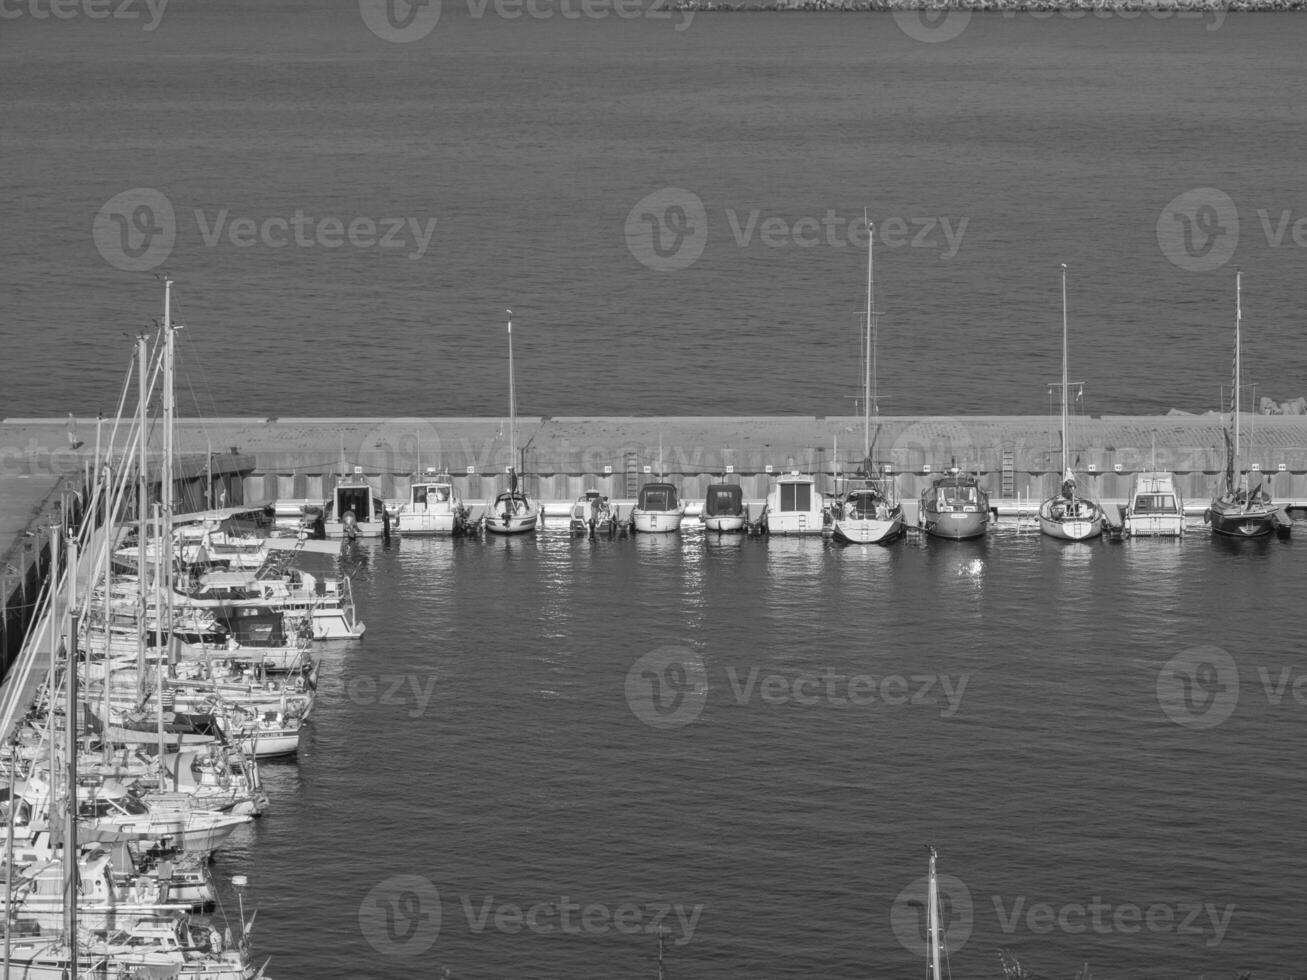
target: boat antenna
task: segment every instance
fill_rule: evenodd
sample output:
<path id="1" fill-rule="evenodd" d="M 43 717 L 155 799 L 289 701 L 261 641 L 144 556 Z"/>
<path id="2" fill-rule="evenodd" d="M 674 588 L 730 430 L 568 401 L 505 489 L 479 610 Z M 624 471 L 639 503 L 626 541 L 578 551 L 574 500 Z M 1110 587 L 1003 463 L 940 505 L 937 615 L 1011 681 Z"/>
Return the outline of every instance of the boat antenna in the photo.
<path id="1" fill-rule="evenodd" d="M 664 953 L 665 931 L 661 926 L 658 931 L 658 980 L 665 980 L 664 963 Z"/>

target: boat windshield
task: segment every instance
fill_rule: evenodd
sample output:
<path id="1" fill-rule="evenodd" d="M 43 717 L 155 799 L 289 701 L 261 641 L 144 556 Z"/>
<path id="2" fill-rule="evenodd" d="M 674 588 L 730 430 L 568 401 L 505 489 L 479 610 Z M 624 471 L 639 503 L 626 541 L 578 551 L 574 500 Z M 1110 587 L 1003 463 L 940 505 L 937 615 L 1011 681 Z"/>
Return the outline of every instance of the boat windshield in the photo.
<path id="1" fill-rule="evenodd" d="M 664 511 L 673 510 L 677 507 L 675 490 L 667 486 L 649 486 L 642 489 L 640 493 L 640 505 L 642 509 Z"/>
<path id="2" fill-rule="evenodd" d="M 737 487 L 713 488 L 708 495 L 706 502 L 707 512 L 711 515 L 721 515 L 737 513 L 740 509 L 740 503 L 742 499 L 742 491 Z"/>

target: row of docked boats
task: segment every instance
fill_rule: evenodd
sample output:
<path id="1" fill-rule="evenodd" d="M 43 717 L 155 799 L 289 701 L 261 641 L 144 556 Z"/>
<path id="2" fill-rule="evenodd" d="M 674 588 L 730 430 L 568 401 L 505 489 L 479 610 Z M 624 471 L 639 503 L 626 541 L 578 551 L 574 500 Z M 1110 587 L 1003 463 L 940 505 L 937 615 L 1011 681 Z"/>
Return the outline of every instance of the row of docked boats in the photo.
<path id="1" fill-rule="evenodd" d="M 997 520 L 997 508 L 977 477 L 952 466 L 919 495 L 915 524 L 908 520 L 890 474 L 868 475 L 872 467 L 867 462 L 852 475 L 836 479 L 836 493 L 823 493 L 814 476 L 795 471 L 777 476 L 759 511 L 753 513 L 739 483 L 710 483 L 692 518 L 690 504 L 673 483 L 661 480 L 644 484 L 631 505 L 614 503 L 598 489 L 586 490 L 569 508 L 567 526 L 573 535 L 659 534 L 677 532 L 689 519 L 712 533 L 755 532 L 779 535 L 825 535 L 845 544 L 890 543 L 913 529 L 934 537 L 961 540 L 983 536 Z M 1186 526 L 1185 502 L 1171 472 L 1147 471 L 1136 474 L 1118 519 L 1110 520 L 1105 506 L 1078 491 L 1072 475 L 1063 483 L 1058 494 L 1044 501 L 1033 515 L 1048 536 L 1070 540 L 1088 540 L 1111 526 L 1127 536 L 1181 536 Z M 482 525 L 466 516 L 471 510 L 458 496 L 448 473 L 413 485 L 413 495 L 426 495 L 422 505 L 440 507 L 443 522 L 425 521 L 403 504 L 394 507 L 390 525 L 401 537 L 475 533 Z M 544 527 L 544 507 L 535 505 L 536 522 L 520 524 L 520 533 Z M 208 575 L 205 582 L 225 581 Z"/>
<path id="2" fill-rule="evenodd" d="M 699 514 L 706 530 L 725 533 L 752 530 L 781 535 L 826 534 L 844 544 L 884 544 L 899 539 L 908 529 L 893 477 L 873 464 L 877 338 L 873 249 L 868 248 L 864 337 L 863 345 L 863 461 L 853 475 L 838 477 L 835 495 L 819 494 L 814 478 L 794 472 L 775 479 L 761 514 L 752 520 L 739 487 L 726 482 L 709 485 Z M 289 530 L 329 537 L 388 536 L 392 529 L 403 537 L 483 532 L 496 535 L 528 534 L 544 526 L 545 505 L 525 490 L 518 464 L 511 310 L 508 329 L 510 459 L 507 485 L 475 519 L 447 472 L 428 470 L 412 479 L 407 500 L 390 504 L 364 478 L 360 468 L 338 480 L 331 499 L 319 504 L 293 500 L 277 507 Z M 1069 403 L 1069 339 L 1066 265 L 1061 265 L 1062 371 L 1060 384 L 1062 481 L 1057 492 L 1040 503 L 1035 517 L 1042 534 L 1069 542 L 1093 539 L 1110 529 L 1128 536 L 1180 536 L 1185 526 L 1184 504 L 1170 474 L 1154 470 L 1138 474 L 1118 523 L 1110 518 L 1103 505 L 1081 489 L 1072 467 Z M 1241 396 L 1241 276 L 1236 276 L 1235 366 L 1225 480 L 1204 515 L 1214 533 L 1241 539 L 1288 531 L 1292 523 L 1284 509 L 1273 506 L 1267 490 L 1240 468 Z M 661 479 L 641 486 L 633 506 L 624 514 L 599 490 L 586 490 L 569 509 L 568 526 L 574 534 L 667 533 L 679 530 L 688 508 L 674 484 Z M 928 536 L 958 540 L 983 536 L 996 515 L 985 489 L 955 466 L 921 493 L 915 527 Z"/>
<path id="3" fill-rule="evenodd" d="M 289 612 L 293 588 L 281 589 L 282 609 L 270 593 L 255 606 L 229 596 L 214 602 L 193 601 L 196 585 L 221 566 L 223 574 L 260 575 L 244 564 L 262 545 L 232 546 L 221 559 L 216 535 L 197 545 L 192 529 L 173 528 L 171 364 L 174 332 L 167 281 L 159 371 L 146 371 L 146 338 L 139 338 L 141 391 L 139 425 L 119 441 L 116 425 L 102 463 L 98 453 L 89 512 L 98 516 L 73 535 L 52 534 L 49 584 L 41 596 L 37 629 L 10 670 L 2 706 L 7 750 L 0 758 L 0 812 L 4 818 L 4 976 L 29 978 L 177 978 L 181 980 L 258 980 L 268 966 L 256 967 L 251 944 L 253 919 L 239 901 L 239 921 L 229 918 L 211 868 L 212 855 L 268 807 L 259 759 L 289 750 L 284 733 L 310 716 L 316 686 L 316 663 L 309 653 L 311 608 Z M 150 519 L 144 432 L 151 377 L 163 380 L 164 456 L 159 476 L 160 498 Z M 237 637 L 222 621 L 227 613 L 251 626 Z M 227 884 L 240 896 L 247 880 L 234 875 Z"/>

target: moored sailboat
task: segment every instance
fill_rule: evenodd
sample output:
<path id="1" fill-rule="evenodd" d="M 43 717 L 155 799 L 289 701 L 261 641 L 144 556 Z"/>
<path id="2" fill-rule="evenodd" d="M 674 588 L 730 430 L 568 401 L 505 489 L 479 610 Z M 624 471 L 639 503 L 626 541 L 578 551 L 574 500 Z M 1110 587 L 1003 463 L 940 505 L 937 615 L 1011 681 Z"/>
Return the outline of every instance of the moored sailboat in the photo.
<path id="1" fill-rule="evenodd" d="M 508 323 L 509 381 L 510 407 L 509 438 L 511 462 L 508 471 L 509 487 L 497 495 L 482 519 L 486 532 L 502 535 L 510 535 L 534 532 L 543 519 L 543 506 L 531 498 L 521 486 L 517 467 L 517 453 L 515 431 L 516 412 L 511 313 L 510 309 Z"/>
<path id="2" fill-rule="evenodd" d="M 1224 484 L 1214 496 L 1206 515 L 1213 533 L 1234 538 L 1254 538 L 1267 536 L 1281 526 L 1288 528 L 1290 521 L 1282 518 L 1280 510 L 1272 505 L 1270 494 L 1263 484 L 1259 473 L 1255 484 L 1250 485 L 1249 474 L 1242 469 L 1241 446 L 1241 325 L 1242 317 L 1241 294 L 1241 271 L 1236 271 L 1235 353 L 1231 408 L 1232 419 L 1231 430 L 1225 431 L 1226 451 L 1226 468 Z"/>
<path id="3" fill-rule="evenodd" d="M 918 519 L 919 527 L 931 536 L 955 540 L 963 540 L 981 537 L 987 533 L 991 516 L 988 495 L 973 476 L 961 472 L 955 465 L 923 491 L 920 501 Z"/>
<path id="4" fill-rule="evenodd" d="M 867 220 L 868 242 L 866 332 L 864 358 L 864 429 L 863 462 L 858 476 L 847 479 L 834 509 L 831 534 L 836 542 L 865 544 L 893 542 L 904 533 L 903 509 L 896 496 L 893 478 L 875 477 L 871 454 L 871 430 L 873 365 L 873 352 L 875 348 L 875 327 L 873 263 L 874 227 Z"/>
<path id="5" fill-rule="evenodd" d="M 1102 534 L 1106 519 L 1103 510 L 1097 502 L 1079 492 L 1074 474 L 1070 467 L 1070 452 L 1068 438 L 1068 341 L 1066 277 L 1067 267 L 1064 263 L 1061 268 L 1062 304 L 1062 375 L 1060 387 L 1061 397 L 1061 454 L 1063 478 L 1059 492 L 1042 503 L 1038 515 L 1040 530 L 1045 535 L 1063 540 L 1088 540 Z"/>

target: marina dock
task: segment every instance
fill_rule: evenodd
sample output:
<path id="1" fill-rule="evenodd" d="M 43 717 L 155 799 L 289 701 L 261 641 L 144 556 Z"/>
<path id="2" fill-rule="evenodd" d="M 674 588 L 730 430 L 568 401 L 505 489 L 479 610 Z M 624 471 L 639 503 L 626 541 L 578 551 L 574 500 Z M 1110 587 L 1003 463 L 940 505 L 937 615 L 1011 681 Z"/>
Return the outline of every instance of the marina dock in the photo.
<path id="1" fill-rule="evenodd" d="M 362 474 L 388 499 L 404 498 L 413 475 L 429 470 L 448 471 L 460 496 L 470 502 L 489 500 L 504 486 L 511 461 L 506 418 L 262 418 L 180 419 L 177 424 L 177 450 L 187 458 L 180 510 L 326 498 L 341 474 Z M 817 475 L 823 490 L 833 490 L 835 474 L 850 475 L 863 460 L 863 419 L 852 417 L 519 417 L 519 468 L 533 494 L 548 504 L 569 503 L 591 488 L 617 501 L 633 499 L 643 483 L 665 476 L 677 484 L 684 500 L 701 500 L 708 484 L 724 478 L 741 484 L 746 499 L 764 499 L 773 476 L 794 470 Z M 895 477 L 900 498 L 910 500 L 951 464 L 978 474 L 1000 511 L 1050 496 L 1061 481 L 1061 450 L 1057 419 L 1040 416 L 883 417 L 874 423 L 870 459 Z M 1105 416 L 1074 420 L 1070 460 L 1087 493 L 1104 501 L 1125 500 L 1133 474 L 1152 469 L 1172 471 L 1187 501 L 1205 501 L 1226 464 L 1222 417 L 1211 415 Z M 26 487 L 6 513 L 19 512 L 4 531 L 6 545 L 37 522 L 22 519 L 33 495 L 52 494 L 59 481 L 85 485 L 94 450 L 86 435 L 95 423 L 79 422 L 85 443 L 75 451 L 66 445 L 67 419 L 0 421 L 0 489 Z M 1307 502 L 1307 416 L 1245 416 L 1242 457 L 1262 473 L 1276 502 Z"/>
<path id="2" fill-rule="evenodd" d="M 322 500 L 342 474 L 362 474 L 387 499 L 404 499 L 413 476 L 432 469 L 449 473 L 460 496 L 476 509 L 506 485 L 510 456 L 506 418 L 219 418 L 178 420 L 176 442 L 180 456 L 175 488 L 179 511 L 268 504 L 280 499 Z M 820 490 L 834 492 L 837 475 L 851 475 L 863 461 L 863 420 L 858 417 L 675 417 L 519 417 L 520 470 L 549 515 L 565 515 L 572 500 L 594 488 L 627 509 L 643 484 L 664 477 L 676 483 L 692 517 L 712 481 L 738 482 L 756 511 L 775 475 L 796 471 L 817 475 Z M 873 422 L 871 460 L 893 476 L 912 522 L 917 495 L 933 478 L 952 465 L 977 474 L 1001 520 L 1029 515 L 1062 482 L 1059 420 L 1042 416 L 936 416 L 919 418 L 883 417 Z M 0 589 L 5 609 L 0 647 L 6 669 L 21 638 L 48 559 L 49 526 L 81 508 L 95 465 L 95 421 L 59 419 L 0 420 Z M 1212 414 L 1076 418 L 1072 430 L 1072 464 L 1087 493 L 1108 505 L 1125 501 L 1133 474 L 1151 469 L 1170 470 L 1197 520 L 1226 464 L 1222 416 Z M 1307 416 L 1245 416 L 1242 455 L 1266 480 L 1273 498 L 1298 518 L 1307 517 Z M 121 453 L 108 447 L 107 422 L 100 455 Z M 152 441 L 150 455 L 162 453 Z"/>

